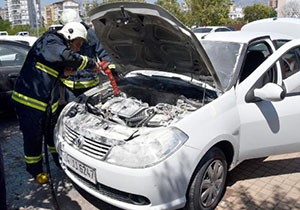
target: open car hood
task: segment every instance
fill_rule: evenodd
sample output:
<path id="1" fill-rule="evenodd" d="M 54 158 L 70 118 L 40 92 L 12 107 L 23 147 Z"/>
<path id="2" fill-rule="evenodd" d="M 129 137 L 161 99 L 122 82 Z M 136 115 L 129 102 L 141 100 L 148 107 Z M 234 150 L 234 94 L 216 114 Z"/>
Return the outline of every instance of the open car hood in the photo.
<path id="1" fill-rule="evenodd" d="M 111 57 L 114 63 L 118 65 L 118 70 L 124 75 L 131 71 L 151 69 L 151 70 L 177 73 L 186 75 L 198 80 L 209 79 L 213 81 L 216 87 L 222 90 L 220 83 L 208 57 L 200 43 L 194 34 L 185 26 L 174 17 L 159 6 L 152 4 L 132 2 L 120 2 L 116 3 L 103 4 L 89 12 L 90 18 L 94 26 L 96 33 L 102 44 Z"/>

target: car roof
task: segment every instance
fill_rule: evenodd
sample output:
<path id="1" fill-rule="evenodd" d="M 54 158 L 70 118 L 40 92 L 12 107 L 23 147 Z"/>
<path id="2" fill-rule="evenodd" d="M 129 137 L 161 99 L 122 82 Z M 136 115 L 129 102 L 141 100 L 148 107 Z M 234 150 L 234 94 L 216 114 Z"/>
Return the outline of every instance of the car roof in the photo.
<path id="1" fill-rule="evenodd" d="M 27 36 L 11 35 L 2 35 L 1 37 L 0 35 L 0 40 L 8 40 L 21 42 L 30 46 L 32 46 L 37 39 L 37 37 L 33 36 Z"/>
<path id="2" fill-rule="evenodd" d="M 259 38 L 265 37 L 269 37 L 273 40 L 290 40 L 293 38 L 292 37 L 287 35 L 274 33 L 261 32 L 243 31 L 230 31 L 228 32 L 222 32 L 214 33 L 210 33 L 203 37 L 204 36 L 197 36 L 197 34 L 194 35 L 196 35 L 198 39 L 212 40 L 233 42 L 242 43 L 248 43 L 253 40 Z"/>
<path id="3" fill-rule="evenodd" d="M 280 33 L 288 35 L 294 38 L 300 38 L 300 30 L 295 30 L 300 27 L 300 19 L 298 18 L 265 18 L 267 19 L 263 19 L 251 22 L 245 25 L 241 28 L 241 31 L 262 31 L 267 32 Z"/>
<path id="4" fill-rule="evenodd" d="M 28 45 L 23 43 L 22 43 L 18 41 L 6 40 L 1 40 L 0 38 L 0 45 L 3 44 L 7 44 L 11 45 L 18 46 L 25 48 L 29 49 L 28 50 L 32 48 Z"/>

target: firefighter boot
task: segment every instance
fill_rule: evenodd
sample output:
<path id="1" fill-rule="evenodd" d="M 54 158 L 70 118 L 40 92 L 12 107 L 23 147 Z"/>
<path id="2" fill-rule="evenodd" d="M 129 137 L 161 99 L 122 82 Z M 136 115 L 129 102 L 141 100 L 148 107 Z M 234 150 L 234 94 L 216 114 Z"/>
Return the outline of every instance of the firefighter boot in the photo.
<path id="1" fill-rule="evenodd" d="M 47 173 L 43 172 L 42 172 L 36 175 L 36 182 L 39 184 L 44 184 L 49 182 L 49 177 Z"/>

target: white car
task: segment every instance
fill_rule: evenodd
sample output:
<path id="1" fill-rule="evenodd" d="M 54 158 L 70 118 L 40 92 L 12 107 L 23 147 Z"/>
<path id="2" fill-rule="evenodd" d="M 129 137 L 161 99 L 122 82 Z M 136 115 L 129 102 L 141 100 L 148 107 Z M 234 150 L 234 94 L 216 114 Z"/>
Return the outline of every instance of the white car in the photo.
<path id="1" fill-rule="evenodd" d="M 103 5 L 90 12 L 91 19 L 99 38 L 118 66 L 119 77 L 117 88 L 113 82 L 91 89 L 67 105 L 60 114 L 55 130 L 55 146 L 60 155 L 62 168 L 70 179 L 83 190 L 101 200 L 123 209 L 133 210 L 158 209 L 167 209 L 206 210 L 215 208 L 225 192 L 227 171 L 232 169 L 244 160 L 277 154 L 300 151 L 300 110 L 296 104 L 300 104 L 300 73 L 296 71 L 289 75 L 284 74 L 283 54 L 292 53 L 296 57 L 300 55 L 300 40 L 288 41 L 277 50 L 271 37 L 265 33 L 232 33 L 228 40 L 223 39 L 218 41 L 208 38 L 200 42 L 191 31 L 163 9 L 153 4 L 123 2 Z M 249 62 L 251 52 L 258 51 L 265 57 L 257 64 L 258 54 Z"/>
<path id="2" fill-rule="evenodd" d="M 290 36 L 294 38 L 294 39 L 299 38 L 300 38 L 300 31 L 298 30 L 294 30 L 300 27 L 300 19 L 298 18 L 265 18 L 267 19 L 262 19 L 251 22 L 244 25 L 241 29 L 241 31 L 250 31 L 263 32 L 282 33 Z"/>
<path id="3" fill-rule="evenodd" d="M 38 38 L 39 37 L 32 36 L 28 36 L 12 35 L 2 35 L 1 37 L 0 35 L 0 40 L 4 40 L 15 41 L 26 44 L 30 46 L 32 46 Z"/>
<path id="4" fill-rule="evenodd" d="M 0 35 L 2 36 L 3 35 L 8 35 L 8 32 L 6 31 L 0 31 Z"/>
<path id="5" fill-rule="evenodd" d="M 29 32 L 27 31 L 20 31 L 18 32 L 14 35 L 23 36 L 29 36 Z"/>
<path id="6" fill-rule="evenodd" d="M 223 32 L 232 31 L 232 29 L 228 27 L 224 26 L 200 26 L 202 27 L 197 27 L 191 30 L 196 34 L 196 35 L 200 37 L 204 37 L 206 35 L 210 33 L 219 32 Z"/>

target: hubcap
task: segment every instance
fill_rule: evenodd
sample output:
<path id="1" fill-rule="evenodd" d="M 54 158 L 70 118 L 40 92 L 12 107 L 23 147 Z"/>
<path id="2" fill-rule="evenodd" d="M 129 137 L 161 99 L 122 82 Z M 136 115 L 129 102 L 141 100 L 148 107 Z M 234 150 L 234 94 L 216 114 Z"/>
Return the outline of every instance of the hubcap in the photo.
<path id="1" fill-rule="evenodd" d="M 219 160 L 214 160 L 207 168 L 205 172 L 201 183 L 200 192 L 200 201 L 202 206 L 207 207 L 208 207 L 213 204 L 213 203 L 221 192 L 223 183 L 225 181 L 224 178 L 224 168 L 223 163 Z"/>

